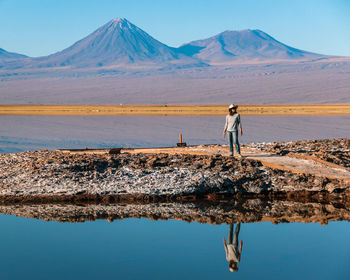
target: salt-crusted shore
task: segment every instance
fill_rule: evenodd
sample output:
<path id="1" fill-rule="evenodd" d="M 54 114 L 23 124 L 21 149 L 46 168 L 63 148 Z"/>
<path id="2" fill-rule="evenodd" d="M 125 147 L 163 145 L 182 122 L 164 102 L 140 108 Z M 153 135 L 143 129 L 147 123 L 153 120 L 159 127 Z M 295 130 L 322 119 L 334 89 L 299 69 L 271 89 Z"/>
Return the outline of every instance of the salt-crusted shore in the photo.
<path id="1" fill-rule="evenodd" d="M 214 200 L 229 199 L 233 197 L 265 197 L 270 198 L 297 197 L 320 201 L 325 200 L 344 201 L 350 198 L 350 181 L 346 178 L 340 178 L 293 171 L 266 164 L 259 160 L 250 158 L 236 159 L 221 153 L 203 154 L 169 153 L 134 153 L 124 152 L 120 154 L 73 154 L 56 151 L 35 151 L 21 153 L 0 155 L 0 203 L 53 202 L 82 202 L 86 201 L 103 202 L 134 201 L 163 201 Z M 334 139 L 276 143 L 252 144 L 244 145 L 243 149 L 252 149 L 263 152 L 267 152 L 292 158 L 307 157 L 323 161 L 346 171 L 350 168 L 350 139 Z"/>

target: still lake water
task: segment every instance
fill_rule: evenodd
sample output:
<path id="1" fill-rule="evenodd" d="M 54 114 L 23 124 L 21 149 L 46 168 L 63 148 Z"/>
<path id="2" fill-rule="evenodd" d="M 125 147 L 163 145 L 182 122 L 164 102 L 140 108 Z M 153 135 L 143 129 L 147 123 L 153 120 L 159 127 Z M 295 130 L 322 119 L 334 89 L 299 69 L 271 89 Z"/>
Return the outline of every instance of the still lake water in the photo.
<path id="1" fill-rule="evenodd" d="M 209 144 L 216 143 L 223 144 L 222 133 L 225 117 L 155 117 L 135 116 L 123 117 L 97 116 L 93 117 L 79 116 L 0 116 L 0 153 L 15 152 L 40 149 L 110 147 L 149 147 L 174 145 L 178 140 L 179 133 L 183 133 L 184 139 L 188 144 Z M 282 116 L 266 116 L 262 117 L 248 116 L 242 118 L 244 134 L 240 139 L 242 143 L 253 142 L 286 141 L 306 139 L 318 139 L 350 137 L 350 116 Z"/>
<path id="2" fill-rule="evenodd" d="M 350 256 L 350 224 L 346 222 L 332 222 L 327 225 L 294 223 L 286 223 L 275 225 L 268 222 L 242 224 L 238 239 L 243 241 L 243 248 L 238 272 L 229 272 L 222 238 L 228 238 L 229 224 L 214 225 L 173 221 L 152 221 L 145 219 L 132 219 L 118 220 L 111 223 L 103 220 L 83 223 L 61 223 L 4 215 L 0 215 L 1 228 L 0 233 L 0 279 L 266 279 L 350 279 L 350 267 L 348 263 Z M 38 149 L 49 149 L 75 147 L 87 147 L 130 146 L 143 147 L 172 145 L 177 142 L 177 135 L 182 132 L 188 144 L 225 143 L 221 136 L 224 118 L 220 117 L 50 117 L 0 116 L 0 152 L 4 153 Z M 350 116 L 327 117 L 243 117 L 245 135 L 241 138 L 242 142 L 261 141 L 274 141 L 344 137 L 350 137 Z"/>
<path id="3" fill-rule="evenodd" d="M 350 255 L 350 226 L 348 222 L 333 222 L 326 226 L 299 223 L 274 225 L 268 222 L 260 223 L 241 224 L 239 239 L 244 241 L 238 272 L 229 272 L 222 238 L 228 236 L 229 225 L 213 225 L 175 221 L 152 221 L 145 219 L 133 219 L 119 220 L 109 224 L 106 220 L 74 224 L 53 222 L 0 215 L 1 230 L 0 235 L 1 240 L 0 269 L 1 279 L 350 279 L 349 259 Z"/>

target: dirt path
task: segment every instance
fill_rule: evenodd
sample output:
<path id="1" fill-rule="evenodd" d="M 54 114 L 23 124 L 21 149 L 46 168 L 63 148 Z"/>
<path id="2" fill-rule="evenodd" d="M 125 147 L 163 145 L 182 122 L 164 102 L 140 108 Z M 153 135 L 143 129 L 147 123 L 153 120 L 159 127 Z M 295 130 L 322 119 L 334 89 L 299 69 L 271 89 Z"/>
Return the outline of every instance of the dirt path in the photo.
<path id="1" fill-rule="evenodd" d="M 315 175 L 324 177 L 341 179 L 350 180 L 350 171 L 347 169 L 340 166 L 332 165 L 322 162 L 316 161 L 312 159 L 305 159 L 287 156 L 283 156 L 270 154 L 257 153 L 253 151 L 249 151 L 245 153 L 247 158 L 255 159 L 260 161 L 266 166 L 279 169 L 286 170 L 296 173 L 303 173 Z"/>

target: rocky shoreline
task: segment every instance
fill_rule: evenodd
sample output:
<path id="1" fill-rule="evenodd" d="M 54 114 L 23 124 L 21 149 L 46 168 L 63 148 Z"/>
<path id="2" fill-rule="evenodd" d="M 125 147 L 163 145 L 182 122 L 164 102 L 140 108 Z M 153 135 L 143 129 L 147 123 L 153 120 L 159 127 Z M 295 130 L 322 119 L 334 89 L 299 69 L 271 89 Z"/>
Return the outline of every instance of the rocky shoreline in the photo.
<path id="1" fill-rule="evenodd" d="M 59 151 L 32 151 L 28 152 L 0 155 L 0 203 L 5 204 L 17 203 L 84 202 L 112 203 L 119 202 L 155 202 L 221 200 L 244 197 L 249 198 L 282 198 L 318 201 L 346 201 L 350 199 L 350 184 L 348 180 L 280 169 L 265 165 L 258 160 L 248 158 L 237 159 L 221 154 L 205 154 L 130 153 L 126 151 L 120 154 L 72 154 Z M 243 149 L 250 149 L 293 157 L 313 158 L 346 169 L 350 169 L 350 139 L 332 139 L 276 143 L 256 143 L 243 145 Z"/>

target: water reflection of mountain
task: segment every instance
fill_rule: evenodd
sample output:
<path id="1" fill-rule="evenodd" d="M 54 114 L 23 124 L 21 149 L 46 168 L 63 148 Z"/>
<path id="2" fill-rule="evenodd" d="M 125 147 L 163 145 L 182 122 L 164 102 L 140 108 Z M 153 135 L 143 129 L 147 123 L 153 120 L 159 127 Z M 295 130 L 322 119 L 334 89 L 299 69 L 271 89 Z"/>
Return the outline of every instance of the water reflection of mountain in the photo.
<path id="1" fill-rule="evenodd" d="M 30 205 L 4 205 L 0 206 L 0 213 L 5 214 L 27 217 L 49 221 L 68 222 L 78 222 L 93 221 L 99 219 L 105 219 L 109 221 L 118 220 L 128 218 L 147 218 L 153 220 L 163 220 L 172 219 L 186 221 L 190 222 L 194 221 L 202 223 L 218 224 L 225 223 L 229 224 L 238 223 L 248 223 L 269 221 L 273 223 L 294 222 L 315 223 L 326 224 L 331 221 L 339 221 L 346 220 L 350 221 L 350 205 L 338 204 L 333 204 L 307 203 L 288 201 L 266 201 L 258 199 L 250 199 L 252 200 L 232 201 L 212 204 L 204 203 L 166 203 L 144 204 L 111 204 L 107 205 L 103 204 L 69 205 L 52 204 Z"/>

